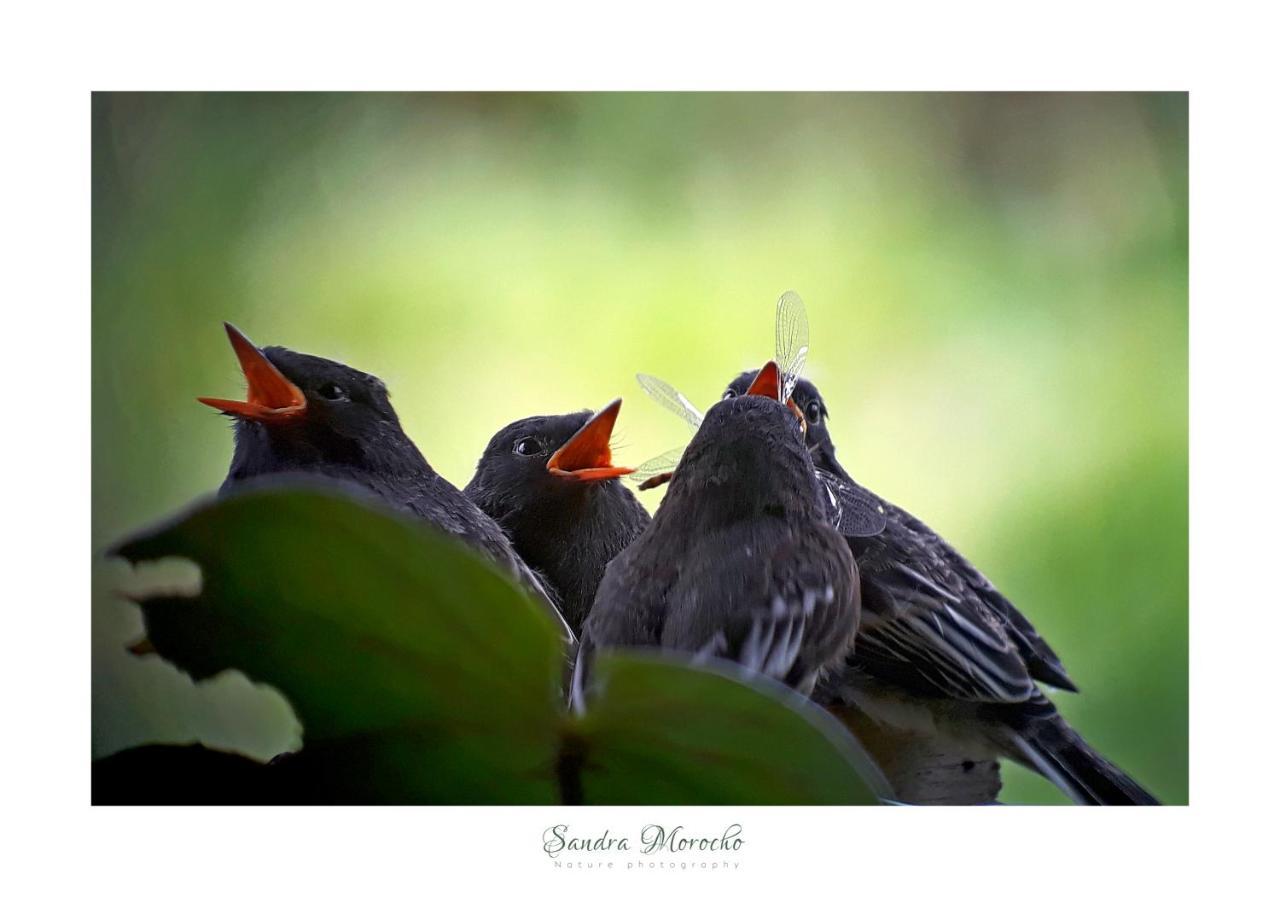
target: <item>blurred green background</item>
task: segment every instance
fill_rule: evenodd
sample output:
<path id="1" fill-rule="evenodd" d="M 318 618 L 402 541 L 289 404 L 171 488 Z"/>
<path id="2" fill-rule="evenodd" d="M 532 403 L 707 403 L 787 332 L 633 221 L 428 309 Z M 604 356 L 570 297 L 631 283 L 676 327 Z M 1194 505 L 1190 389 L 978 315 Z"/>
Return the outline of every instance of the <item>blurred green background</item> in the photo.
<path id="1" fill-rule="evenodd" d="M 803 295 L 812 321 L 809 372 L 827 396 L 840 458 L 857 479 L 931 523 L 1011 596 L 1056 648 L 1083 691 L 1057 700 L 1084 735 L 1168 803 L 1187 801 L 1187 774 L 1187 102 L 1185 94 L 574 94 L 554 95 L 96 94 L 93 103 L 93 540 L 96 557 L 115 539 L 217 488 L 231 455 L 229 424 L 193 397 L 241 394 L 242 380 L 219 323 L 232 320 L 256 341 L 334 357 L 385 379 L 407 430 L 438 470 L 462 487 L 491 433 L 517 417 L 595 407 L 623 395 L 618 458 L 637 463 L 686 439 L 684 425 L 642 397 L 632 375 L 643 370 L 670 380 L 706 408 L 733 374 L 772 355 L 773 302 L 787 288 Z M 199 740 L 267 757 L 297 744 L 298 730 L 281 698 L 233 673 L 199 687 L 157 659 L 134 659 L 122 647 L 141 632 L 140 615 L 114 591 L 129 578 L 121 563 L 95 560 L 93 608 L 93 755 L 141 742 Z M 1064 802 L 1035 776 L 1008 767 L 1008 802 Z"/>

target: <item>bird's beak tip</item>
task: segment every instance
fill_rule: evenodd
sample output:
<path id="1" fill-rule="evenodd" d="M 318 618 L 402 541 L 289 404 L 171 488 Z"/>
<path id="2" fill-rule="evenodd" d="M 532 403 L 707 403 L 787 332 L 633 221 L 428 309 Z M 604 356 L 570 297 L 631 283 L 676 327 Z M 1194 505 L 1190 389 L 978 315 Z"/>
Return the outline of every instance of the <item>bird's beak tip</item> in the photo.
<path id="1" fill-rule="evenodd" d="M 609 443 L 622 401 L 620 397 L 605 406 L 593 416 L 551 456 L 547 463 L 547 469 L 551 474 L 574 482 L 589 482 L 617 478 L 634 472 L 634 468 L 613 465 Z"/>
<path id="2" fill-rule="evenodd" d="M 306 398 L 300 389 L 279 371 L 271 361 L 233 324 L 224 321 L 224 328 L 247 381 L 247 399 L 243 401 L 198 397 L 198 401 L 222 412 L 249 419 L 263 421 L 278 421 L 296 418 L 306 411 Z"/>
<path id="3" fill-rule="evenodd" d="M 745 394 L 764 396 L 782 402 L 782 376 L 776 361 L 770 360 L 762 367 Z M 803 413 L 794 400 L 788 397 L 785 404 L 796 416 L 800 422 L 802 431 L 807 433 L 807 421 Z"/>
<path id="4" fill-rule="evenodd" d="M 778 366 L 774 360 L 770 360 L 759 371 L 748 388 L 745 394 L 763 396 L 779 400 L 781 395 L 781 378 Z"/>

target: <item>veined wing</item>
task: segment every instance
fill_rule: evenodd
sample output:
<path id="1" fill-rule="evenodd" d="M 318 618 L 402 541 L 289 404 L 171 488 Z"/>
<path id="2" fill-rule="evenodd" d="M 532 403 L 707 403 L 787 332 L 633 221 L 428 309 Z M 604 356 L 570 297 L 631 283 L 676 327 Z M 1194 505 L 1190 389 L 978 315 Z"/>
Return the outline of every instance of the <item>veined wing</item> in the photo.
<path id="1" fill-rule="evenodd" d="M 786 291 L 778 300 L 776 312 L 775 335 L 775 359 L 781 370 L 782 385 L 780 400 L 785 403 L 789 399 L 804 368 L 809 348 L 809 327 L 806 310 L 800 297 L 795 291 Z"/>
<path id="2" fill-rule="evenodd" d="M 643 391 L 665 408 L 685 420 L 694 433 L 698 430 L 703 420 L 703 414 L 673 386 L 656 377 L 642 373 L 635 376 Z"/>
<path id="3" fill-rule="evenodd" d="M 679 447 L 667 451 L 643 463 L 632 473 L 628 475 L 629 479 L 640 483 L 638 488 L 642 490 L 653 488 L 666 482 L 678 464 L 685 448 Z"/>
<path id="4" fill-rule="evenodd" d="M 877 535 L 884 530 L 887 524 L 887 516 L 883 501 L 860 485 L 846 481 L 824 470 L 818 469 L 817 474 L 821 496 L 828 501 L 828 514 L 831 524 L 843 535 L 849 537 L 868 537 Z"/>

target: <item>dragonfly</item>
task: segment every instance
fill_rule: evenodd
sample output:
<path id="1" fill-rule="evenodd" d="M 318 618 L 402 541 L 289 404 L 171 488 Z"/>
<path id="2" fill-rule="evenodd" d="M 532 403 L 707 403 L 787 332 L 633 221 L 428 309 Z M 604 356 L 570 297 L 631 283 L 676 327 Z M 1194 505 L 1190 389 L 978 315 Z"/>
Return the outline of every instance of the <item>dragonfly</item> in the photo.
<path id="1" fill-rule="evenodd" d="M 779 297 L 775 318 L 775 358 L 763 367 L 748 390 L 748 394 L 768 395 L 789 406 L 800 420 L 802 428 L 807 428 L 805 417 L 791 398 L 807 360 L 809 345 L 809 327 L 807 314 L 800 296 L 792 290 Z M 816 473 L 825 494 L 832 523 L 844 536 L 871 536 L 883 531 L 886 521 L 884 503 L 872 493 L 819 468 Z M 704 414 L 675 387 L 655 376 L 641 373 L 636 375 L 639 386 L 657 403 L 686 422 L 692 433 L 696 433 L 703 423 Z M 684 452 L 682 446 L 667 451 L 641 464 L 630 476 L 641 490 L 653 489 L 669 481 Z"/>

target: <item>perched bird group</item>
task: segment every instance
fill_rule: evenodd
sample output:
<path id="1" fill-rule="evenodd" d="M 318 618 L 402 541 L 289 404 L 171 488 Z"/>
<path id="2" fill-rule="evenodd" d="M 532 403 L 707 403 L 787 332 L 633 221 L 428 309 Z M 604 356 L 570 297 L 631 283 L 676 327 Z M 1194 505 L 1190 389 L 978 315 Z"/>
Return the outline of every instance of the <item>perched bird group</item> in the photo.
<path id="1" fill-rule="evenodd" d="M 1022 614 L 955 550 L 919 520 L 860 486 L 838 463 L 828 427 L 828 407 L 814 385 L 798 376 L 808 350 L 807 323 L 798 296 L 788 292 L 779 302 L 777 359 L 736 377 L 704 418 L 681 394 L 655 378 L 641 378 L 642 387 L 697 428 L 688 447 L 636 468 L 615 465 L 609 446 L 621 399 L 598 411 L 527 417 L 499 429 L 483 451 L 471 482 L 461 492 L 436 472 L 404 432 L 381 380 L 337 362 L 276 347 L 259 349 L 229 323 L 226 329 L 249 387 L 246 400 L 200 399 L 235 419 L 235 449 L 223 491 L 266 476 L 302 474 L 354 484 L 490 557 L 558 622 L 575 658 L 570 699 L 580 708 L 591 702 L 593 657 L 603 650 L 663 649 L 696 664 L 714 658 L 739 664 L 745 675 L 770 676 L 837 713 L 845 710 L 903 740 L 946 738 L 974 762 L 1009 758 L 1040 773 L 1081 804 L 1143 804 L 1157 801 L 1093 749 L 1063 720 L 1037 683 L 1075 691 L 1062 663 Z M 643 489 L 667 482 L 667 492 L 653 518 L 621 481 L 644 480 Z"/>

